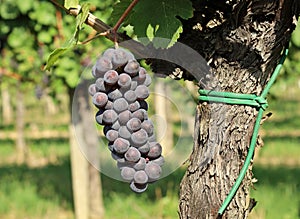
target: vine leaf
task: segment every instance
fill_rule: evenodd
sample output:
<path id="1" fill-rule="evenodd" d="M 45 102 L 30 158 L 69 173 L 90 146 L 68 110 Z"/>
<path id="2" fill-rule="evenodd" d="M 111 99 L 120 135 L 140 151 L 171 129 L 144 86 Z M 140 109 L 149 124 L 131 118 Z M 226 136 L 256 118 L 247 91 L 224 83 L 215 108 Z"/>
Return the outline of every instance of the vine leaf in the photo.
<path id="1" fill-rule="evenodd" d="M 153 43 L 155 47 L 159 47 L 166 48 L 172 40 L 177 40 L 179 36 L 178 31 L 182 26 L 180 19 L 187 19 L 193 17 L 193 9 L 192 4 L 190 0 L 143 0 L 138 3 L 134 8 L 125 21 L 123 25 L 132 25 L 134 28 L 134 33 L 139 37 L 149 37 L 149 25 L 153 31 L 150 35 L 154 36 Z M 112 14 L 112 22 L 115 22 L 126 9 L 131 1 L 129 0 L 122 0 L 117 4 L 115 5 Z M 164 38 L 169 39 L 162 41 L 154 37 Z"/>
<path id="2" fill-rule="evenodd" d="M 77 8 L 78 4 L 79 6 L 79 1 L 77 0 L 65 0 L 64 3 L 64 7 L 67 9 L 73 8 Z"/>
<path id="3" fill-rule="evenodd" d="M 48 58 L 47 62 L 44 68 L 44 70 L 50 70 L 50 68 L 54 65 L 61 55 L 62 55 L 70 48 L 66 47 L 60 47 L 62 48 L 58 48 L 51 52 L 51 53 Z"/>
<path id="4" fill-rule="evenodd" d="M 56 48 L 49 56 L 47 60 L 47 62 L 44 68 L 44 70 L 50 70 L 50 69 L 62 55 L 70 49 L 74 48 L 78 43 L 79 39 L 79 34 L 83 27 L 82 27 L 84 23 L 88 16 L 89 12 L 89 4 L 87 3 L 83 3 L 80 11 L 76 18 L 76 27 L 74 32 L 70 40 L 68 41 L 67 45 L 59 48 Z M 67 2 L 66 0 L 65 4 Z"/>

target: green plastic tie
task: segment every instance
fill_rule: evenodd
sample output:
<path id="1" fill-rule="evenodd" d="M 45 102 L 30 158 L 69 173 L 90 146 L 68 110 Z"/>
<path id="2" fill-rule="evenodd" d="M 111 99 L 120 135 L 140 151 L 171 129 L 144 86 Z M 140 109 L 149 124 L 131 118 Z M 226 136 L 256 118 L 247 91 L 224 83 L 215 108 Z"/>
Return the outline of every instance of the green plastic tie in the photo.
<path id="1" fill-rule="evenodd" d="M 288 46 L 286 46 L 282 56 L 271 77 L 265 88 L 260 96 L 253 94 L 244 94 L 229 92 L 223 92 L 219 91 L 207 90 L 200 89 L 199 92 L 200 96 L 198 98 L 200 102 L 213 102 L 229 104 L 238 105 L 245 105 L 255 107 L 258 109 L 258 114 L 255 123 L 253 133 L 251 139 L 248 153 L 243 166 L 237 179 L 235 183 L 223 203 L 218 212 L 219 215 L 222 215 L 229 204 L 235 195 L 238 189 L 242 182 L 251 162 L 254 152 L 258 134 L 261 120 L 263 115 L 263 111 L 269 106 L 267 102 L 266 97 L 271 87 L 275 81 L 280 71 L 288 53 Z"/>

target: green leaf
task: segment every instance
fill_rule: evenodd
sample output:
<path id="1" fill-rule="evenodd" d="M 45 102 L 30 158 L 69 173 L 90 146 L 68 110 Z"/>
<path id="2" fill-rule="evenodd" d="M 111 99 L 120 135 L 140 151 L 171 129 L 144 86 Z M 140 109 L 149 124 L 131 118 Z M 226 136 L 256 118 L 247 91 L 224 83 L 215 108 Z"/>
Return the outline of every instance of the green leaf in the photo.
<path id="1" fill-rule="evenodd" d="M 130 25 L 134 26 L 134 33 L 139 37 L 159 37 L 169 39 L 167 40 L 161 40 L 154 38 L 153 43 L 155 47 L 159 47 L 166 48 L 172 41 L 176 41 L 179 36 L 179 29 L 182 25 L 179 17 L 183 19 L 187 19 L 193 17 L 193 9 L 192 4 L 190 0 L 143 0 L 138 3 L 134 8 L 131 14 L 127 18 L 124 23 L 124 25 L 130 24 Z M 112 15 L 115 21 L 119 15 L 123 13 L 130 3 L 130 1 L 126 0 L 121 0 L 119 4 L 115 5 Z M 147 35 L 149 25 L 152 26 L 154 31 L 149 35 Z"/>
<path id="2" fill-rule="evenodd" d="M 44 70 L 50 70 L 50 69 L 56 62 L 60 57 L 62 55 L 71 47 L 60 47 L 62 48 L 58 48 L 53 51 L 49 56 L 45 67 L 44 66 Z"/>
<path id="3" fill-rule="evenodd" d="M 89 12 L 89 3 L 86 3 L 82 4 L 82 6 L 80 12 L 76 18 L 77 23 L 76 25 L 76 29 L 81 30 L 82 28 L 82 26 L 86 20 L 88 16 Z"/>
<path id="4" fill-rule="evenodd" d="M 73 8 L 77 8 L 78 4 L 79 6 L 79 1 L 77 0 L 65 0 L 64 3 L 64 7 L 68 9 Z"/>

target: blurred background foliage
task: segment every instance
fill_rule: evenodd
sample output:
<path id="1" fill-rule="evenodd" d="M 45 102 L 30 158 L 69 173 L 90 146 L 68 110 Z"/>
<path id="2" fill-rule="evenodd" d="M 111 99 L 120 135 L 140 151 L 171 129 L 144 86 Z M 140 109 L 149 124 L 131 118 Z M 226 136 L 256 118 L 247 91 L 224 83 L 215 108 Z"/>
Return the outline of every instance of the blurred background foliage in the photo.
<path id="1" fill-rule="evenodd" d="M 103 50 L 113 44 L 101 37 L 85 45 L 78 46 L 61 58 L 50 72 L 41 71 L 48 56 L 54 49 L 65 44 L 75 31 L 74 18 L 54 6 L 50 1 L 22 0 L 2 0 L 0 8 L 0 84 L 1 88 L 0 99 L 0 218 L 62 218 L 74 218 L 70 170 L 68 128 L 70 118 L 68 101 L 70 101 L 68 91 L 76 86 L 81 74 Z M 264 141 L 264 147 L 256 152 L 254 171 L 254 177 L 259 181 L 254 184 L 252 196 L 259 202 L 250 217 L 254 219 L 300 218 L 300 94 L 300 23 L 292 35 L 289 57 L 285 62 L 283 71 L 271 91 L 268 111 L 273 111 L 273 116 L 263 124 L 261 131 Z M 184 166 L 151 187 L 148 193 L 138 196 L 130 192 L 126 185 L 102 175 L 104 203 L 106 218 L 177 218 L 177 211 L 179 184 L 185 170 Z M 17 162 L 15 141 L 18 137 L 17 126 L 20 121 L 16 109 L 21 102 L 25 108 L 23 129 L 29 152 L 25 161 L 21 164 Z M 108 21 L 114 0 L 89 0 L 91 12 L 104 21 Z M 85 26 L 80 35 L 80 40 L 84 40 L 96 34 L 90 27 Z M 181 125 L 173 117 L 174 131 Z M 175 142 L 179 134 L 175 132 L 174 136 Z M 4 109 L 9 106 L 9 113 Z M 192 132 L 185 133 L 190 137 Z M 176 93 L 176 88 L 170 91 Z"/>

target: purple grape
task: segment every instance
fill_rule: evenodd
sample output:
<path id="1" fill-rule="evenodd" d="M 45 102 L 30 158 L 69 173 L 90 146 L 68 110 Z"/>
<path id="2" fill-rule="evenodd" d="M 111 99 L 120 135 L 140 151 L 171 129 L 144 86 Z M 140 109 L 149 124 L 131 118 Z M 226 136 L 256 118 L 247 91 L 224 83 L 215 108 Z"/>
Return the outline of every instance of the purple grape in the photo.
<path id="1" fill-rule="evenodd" d="M 128 110 L 124 110 L 126 111 L 121 112 L 118 117 L 119 117 L 118 120 L 121 126 L 126 125 L 129 120 L 131 117 L 131 112 Z"/>
<path id="2" fill-rule="evenodd" d="M 138 149 L 137 149 L 134 147 L 129 147 L 129 148 L 125 154 L 124 156 L 126 160 L 132 162 L 136 162 L 140 159 L 141 155 L 141 154 Z"/>
<path id="3" fill-rule="evenodd" d="M 126 126 L 121 126 L 118 131 L 120 137 L 121 137 L 128 140 L 130 139 L 131 135 L 130 131 L 128 130 Z"/>
<path id="4" fill-rule="evenodd" d="M 103 77 L 104 73 L 112 69 L 113 67 L 113 66 L 110 59 L 109 59 L 105 57 L 100 57 L 97 61 L 95 66 L 92 71 L 93 76 L 97 78 L 99 77 Z"/>
<path id="5" fill-rule="evenodd" d="M 102 119 L 104 123 L 110 125 L 108 124 L 113 124 L 118 118 L 118 117 L 117 113 L 113 110 L 105 110 L 103 113 L 103 119 Z"/>
<path id="6" fill-rule="evenodd" d="M 148 185 L 147 183 L 143 184 L 137 184 L 133 182 L 135 181 L 132 181 L 130 185 L 131 190 L 137 193 L 141 193 L 145 191 L 146 191 L 146 190 L 148 186 Z"/>
<path id="7" fill-rule="evenodd" d="M 116 140 L 118 137 L 118 131 L 112 129 L 110 130 L 106 133 L 106 137 L 108 141 L 112 142 Z"/>
<path id="8" fill-rule="evenodd" d="M 138 72 L 140 67 L 139 63 L 135 60 L 132 60 L 128 61 L 128 62 L 124 68 L 124 71 L 130 75 L 133 76 L 137 75 Z"/>
<path id="9" fill-rule="evenodd" d="M 138 147 L 138 150 L 143 154 L 147 154 L 149 152 L 150 148 L 150 146 L 148 142 L 143 145 Z"/>
<path id="10" fill-rule="evenodd" d="M 147 155 L 148 157 L 152 159 L 157 158 L 161 155 L 162 151 L 162 149 L 161 145 L 157 142 L 150 142 L 150 149 Z"/>
<path id="11" fill-rule="evenodd" d="M 140 104 L 139 101 L 136 101 L 128 105 L 128 110 L 132 112 L 133 112 L 139 109 L 140 108 Z"/>
<path id="12" fill-rule="evenodd" d="M 149 94 L 149 90 L 147 86 L 143 85 L 138 85 L 135 90 L 135 94 L 136 94 L 138 100 L 143 100 L 147 98 L 148 98 Z"/>
<path id="13" fill-rule="evenodd" d="M 101 125 L 103 125 L 104 124 L 103 119 L 103 110 L 100 110 L 96 113 L 95 118 L 96 122 Z"/>
<path id="14" fill-rule="evenodd" d="M 95 106 L 100 107 L 100 108 L 105 106 L 108 100 L 108 98 L 106 94 L 101 92 L 96 92 L 93 97 L 93 103 Z"/>
<path id="15" fill-rule="evenodd" d="M 118 138 L 114 141 L 113 145 L 114 151 L 115 151 L 120 154 L 124 154 L 129 148 L 130 145 L 128 140 L 126 140 L 122 138 Z"/>
<path id="16" fill-rule="evenodd" d="M 95 83 L 97 90 L 99 90 L 99 91 L 107 93 L 107 92 L 109 89 L 106 85 L 105 87 L 104 79 L 102 78 L 98 78 Z"/>
<path id="17" fill-rule="evenodd" d="M 116 90 L 112 90 L 112 91 L 108 93 L 108 98 L 113 101 L 117 99 L 122 97 L 122 94 L 120 90 L 118 89 L 114 89 Z"/>
<path id="18" fill-rule="evenodd" d="M 112 129 L 113 128 L 109 125 L 105 125 L 103 129 L 104 136 L 105 135 L 106 135 L 108 131 Z"/>
<path id="19" fill-rule="evenodd" d="M 127 123 L 126 125 L 129 131 L 133 132 L 138 131 L 141 127 L 141 121 L 137 118 L 131 118 Z"/>
<path id="20" fill-rule="evenodd" d="M 104 108 L 106 110 L 112 110 L 113 108 L 113 102 L 109 100 L 108 100 Z"/>
<path id="21" fill-rule="evenodd" d="M 149 183 L 150 181 L 152 182 L 158 180 L 160 176 L 162 171 L 161 167 L 157 164 L 153 162 L 149 162 L 146 164 L 145 171 L 149 178 Z"/>
<path id="22" fill-rule="evenodd" d="M 136 171 L 134 175 L 134 182 L 138 184 L 143 184 L 147 183 L 148 179 L 148 176 L 144 170 L 138 170 L 140 171 Z"/>
<path id="23" fill-rule="evenodd" d="M 129 88 L 131 85 L 131 77 L 127 74 L 125 73 L 123 73 L 119 75 L 118 84 L 120 87 Z"/>
<path id="24" fill-rule="evenodd" d="M 121 176 L 125 181 L 130 182 L 134 179 L 134 176 L 136 172 L 135 169 L 134 169 L 130 167 L 126 167 L 126 166 L 122 168 L 121 171 Z"/>
<path id="25" fill-rule="evenodd" d="M 158 164 L 160 166 L 162 166 L 163 165 L 165 161 L 163 156 L 159 156 L 159 157 L 151 161 L 152 162 Z"/>
<path id="26" fill-rule="evenodd" d="M 113 55 L 114 57 L 115 49 L 113 48 L 108 48 L 107 51 L 106 49 L 102 55 L 104 57 L 110 60 L 112 60 Z"/>
<path id="27" fill-rule="evenodd" d="M 128 109 L 128 104 L 125 98 L 118 98 L 120 99 L 116 99 L 113 104 L 113 107 L 115 111 L 119 113 L 124 111 Z"/>
<path id="28" fill-rule="evenodd" d="M 119 130 L 120 126 L 121 127 L 118 121 L 116 121 L 112 124 L 111 128 L 115 130 Z"/>
<path id="29" fill-rule="evenodd" d="M 91 84 L 88 89 L 89 94 L 92 96 L 94 96 L 94 95 L 97 91 L 97 89 L 96 84 Z"/>
<path id="30" fill-rule="evenodd" d="M 148 137 L 148 141 L 151 142 L 156 142 L 156 137 L 154 133 Z"/>
<path id="31" fill-rule="evenodd" d="M 144 170 L 146 165 L 146 159 L 142 157 L 140 159 L 133 167 L 135 170 Z"/>
<path id="32" fill-rule="evenodd" d="M 121 48 L 117 48 L 117 50 L 116 48 L 112 57 L 112 62 L 115 67 L 119 67 L 126 64 L 130 59 L 134 59 L 134 56 L 132 54 L 125 50 Z"/>
<path id="33" fill-rule="evenodd" d="M 104 75 L 104 82 L 109 85 L 113 85 L 117 83 L 118 81 L 119 76 L 117 72 L 113 70 L 111 70 L 107 71 Z"/>
<path id="34" fill-rule="evenodd" d="M 141 129 L 142 128 L 147 132 L 148 136 L 151 136 L 154 132 L 154 126 L 151 120 L 144 120 L 141 125 Z"/>
<path id="35" fill-rule="evenodd" d="M 143 84 L 148 87 L 149 87 L 152 82 L 151 76 L 148 74 L 147 73 L 145 80 Z"/>
<path id="36" fill-rule="evenodd" d="M 135 78 L 135 79 L 138 83 L 139 84 L 143 84 L 146 79 L 147 72 L 144 68 L 140 67 L 139 70 L 138 74 Z"/>
<path id="37" fill-rule="evenodd" d="M 142 129 L 141 129 L 137 131 L 133 133 L 132 132 L 131 139 L 131 140 L 134 146 L 141 146 L 145 144 L 147 142 L 148 136 L 146 131 Z"/>
<path id="38" fill-rule="evenodd" d="M 136 80 L 137 79 L 132 80 L 131 83 L 130 90 L 133 90 L 134 91 L 138 85 L 137 81 Z"/>
<path id="39" fill-rule="evenodd" d="M 132 90 L 128 90 L 128 91 L 124 93 L 124 97 L 127 101 L 128 103 L 132 103 L 136 101 L 137 97 L 134 91 Z"/>
<path id="40" fill-rule="evenodd" d="M 148 119 L 148 115 L 146 110 L 142 109 L 140 109 L 136 110 L 136 111 L 132 113 L 132 117 L 137 118 L 141 121 L 147 120 Z"/>

